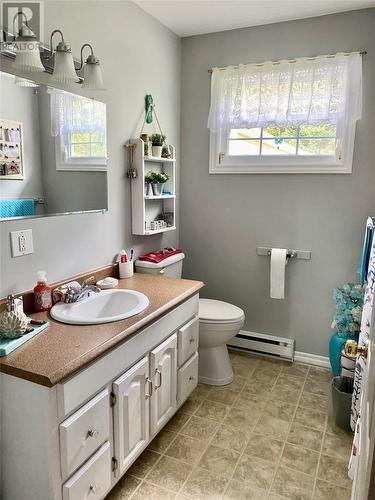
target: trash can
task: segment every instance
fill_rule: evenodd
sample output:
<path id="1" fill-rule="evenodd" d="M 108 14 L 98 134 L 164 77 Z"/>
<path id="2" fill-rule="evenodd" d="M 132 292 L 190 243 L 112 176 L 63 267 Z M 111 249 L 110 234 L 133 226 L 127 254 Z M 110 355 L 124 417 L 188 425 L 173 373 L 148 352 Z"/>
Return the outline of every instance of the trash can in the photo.
<path id="1" fill-rule="evenodd" d="M 350 421 L 353 387 L 353 378 L 342 376 L 332 378 L 331 389 L 331 393 L 329 409 L 329 423 L 332 428 L 338 427 L 347 431 L 351 431 Z"/>

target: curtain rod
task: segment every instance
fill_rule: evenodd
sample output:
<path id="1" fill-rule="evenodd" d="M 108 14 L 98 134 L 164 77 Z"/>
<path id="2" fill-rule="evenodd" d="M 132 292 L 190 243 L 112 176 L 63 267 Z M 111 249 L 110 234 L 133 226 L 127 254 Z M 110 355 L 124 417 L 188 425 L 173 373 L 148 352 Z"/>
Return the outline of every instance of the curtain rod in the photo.
<path id="1" fill-rule="evenodd" d="M 336 54 L 327 54 L 329 55 L 320 56 L 304 57 L 296 58 L 289 60 L 272 61 L 271 64 L 274 65 L 278 65 L 282 63 L 280 62 L 285 62 L 294 63 L 298 61 L 303 59 L 306 60 L 314 60 L 321 57 L 332 58 L 336 57 L 338 55 Z M 358 53 L 362 56 L 366 55 L 367 51 L 358 51 L 356 52 L 344 53 L 344 56 L 348 56 L 354 54 L 358 54 Z M 261 67 L 265 65 L 267 63 L 248 63 L 251 65 L 258 66 L 256 67 Z M 237 65 L 233 66 L 229 66 L 227 67 L 232 67 L 232 69 L 237 69 L 240 67 Z M 220 67 L 218 68 L 221 72 L 222 71 L 228 68 L 226 67 Z M 212 73 L 214 69 L 208 69 L 208 73 Z"/>

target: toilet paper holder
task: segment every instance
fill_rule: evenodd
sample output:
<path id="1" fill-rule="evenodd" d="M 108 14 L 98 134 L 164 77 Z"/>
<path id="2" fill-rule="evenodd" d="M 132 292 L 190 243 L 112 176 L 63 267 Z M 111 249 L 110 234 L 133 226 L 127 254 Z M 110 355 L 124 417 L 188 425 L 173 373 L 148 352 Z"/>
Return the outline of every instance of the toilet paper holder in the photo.
<path id="1" fill-rule="evenodd" d="M 296 250 L 288 249 L 287 254 L 287 258 L 290 259 L 297 259 L 310 260 L 311 258 L 311 251 L 303 250 Z M 271 256 L 272 247 L 257 247 L 256 249 L 257 255 L 262 256 Z"/>

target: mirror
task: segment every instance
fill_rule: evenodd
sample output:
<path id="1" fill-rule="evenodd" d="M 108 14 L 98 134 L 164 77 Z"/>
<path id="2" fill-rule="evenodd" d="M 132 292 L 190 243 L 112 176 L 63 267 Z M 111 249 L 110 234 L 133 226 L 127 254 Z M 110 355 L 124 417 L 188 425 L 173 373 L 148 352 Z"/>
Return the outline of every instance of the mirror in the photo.
<path id="1" fill-rule="evenodd" d="M 107 210 L 107 156 L 106 133 L 106 105 L 101 102 L 40 84 L 0 71 L 0 90 L 1 94 L 0 117 L 0 221 L 9 220 L 24 217 L 37 217 Z"/>

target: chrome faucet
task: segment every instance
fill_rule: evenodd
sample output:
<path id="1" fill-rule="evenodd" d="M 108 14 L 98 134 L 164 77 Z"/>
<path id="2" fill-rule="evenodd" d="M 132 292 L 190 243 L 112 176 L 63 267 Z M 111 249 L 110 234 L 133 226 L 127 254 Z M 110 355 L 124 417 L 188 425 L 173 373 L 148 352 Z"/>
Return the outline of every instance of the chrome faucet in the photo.
<path id="1" fill-rule="evenodd" d="M 80 291 L 78 292 L 71 287 L 68 287 L 66 293 L 64 303 L 72 303 L 81 301 L 89 297 L 92 292 L 98 293 L 102 290 L 97 286 L 92 283 L 95 277 L 90 277 L 82 283 Z"/>

